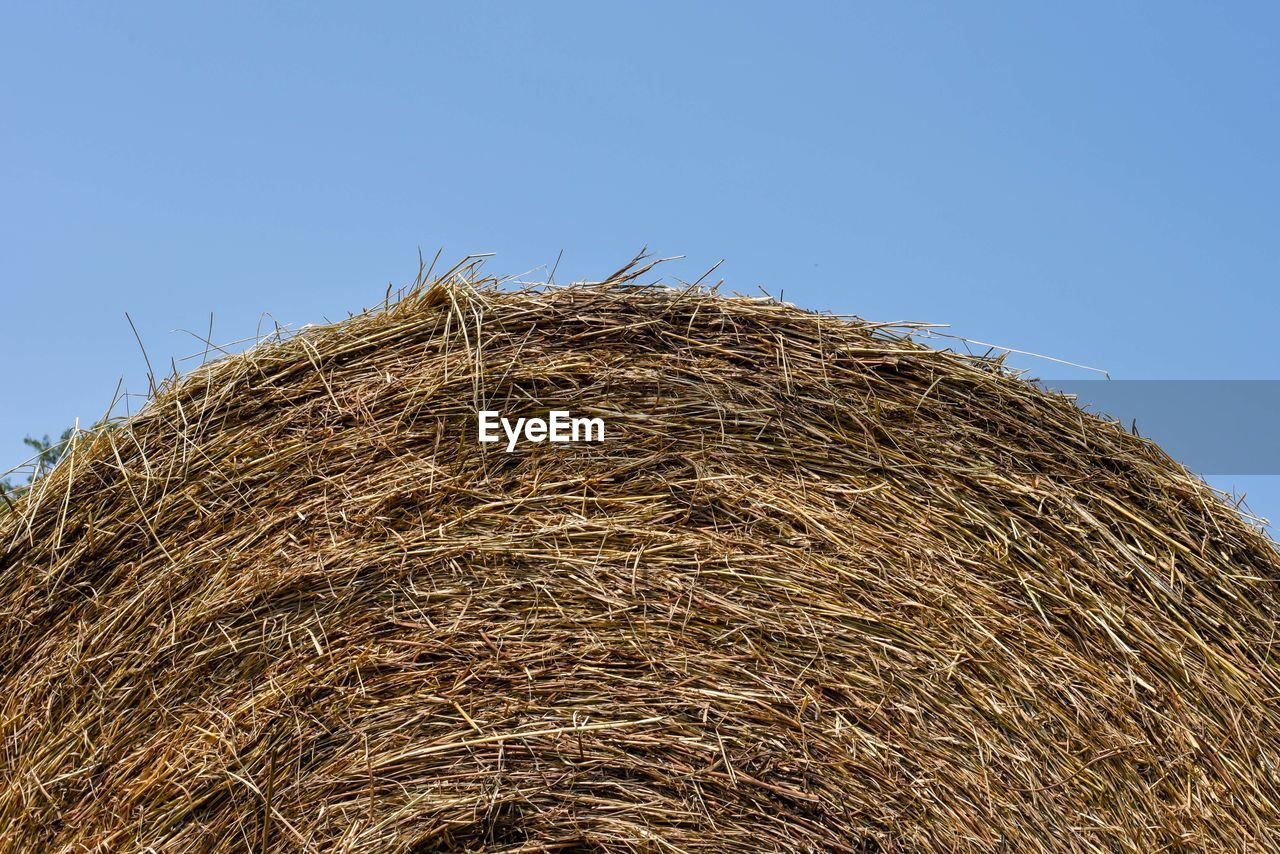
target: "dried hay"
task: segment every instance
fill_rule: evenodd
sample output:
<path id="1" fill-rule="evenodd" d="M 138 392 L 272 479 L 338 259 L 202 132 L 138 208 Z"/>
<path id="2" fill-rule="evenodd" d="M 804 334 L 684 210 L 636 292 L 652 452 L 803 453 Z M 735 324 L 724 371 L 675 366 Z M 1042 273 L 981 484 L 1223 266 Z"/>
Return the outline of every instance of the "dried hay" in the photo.
<path id="1" fill-rule="evenodd" d="M 639 286 L 632 267 L 601 284 L 515 292 L 480 286 L 466 267 L 365 315 L 257 346 L 162 385 L 147 408 L 114 429 L 90 434 L 0 522 L 0 848 L 7 851 L 812 850 L 1276 850 L 1280 823 L 1276 552 L 1261 534 L 1157 448 L 984 360 L 931 350 L 893 329 L 700 290 Z M 480 445 L 474 438 L 479 407 L 526 415 L 560 407 L 606 419 L 603 444 Z"/>

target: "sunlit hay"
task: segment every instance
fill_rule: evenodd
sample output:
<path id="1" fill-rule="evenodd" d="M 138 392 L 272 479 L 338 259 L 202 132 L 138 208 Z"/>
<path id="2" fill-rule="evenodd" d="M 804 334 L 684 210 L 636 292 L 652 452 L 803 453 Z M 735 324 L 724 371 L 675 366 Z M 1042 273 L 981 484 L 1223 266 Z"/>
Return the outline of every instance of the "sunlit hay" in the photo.
<path id="1" fill-rule="evenodd" d="M 510 292 L 464 268 L 353 319 L 261 344 L 165 383 L 139 415 L 88 436 L 0 522 L 0 847 L 4 851 L 532 851 L 609 849 L 660 851 L 1039 851 L 1276 850 L 1280 833 L 1277 554 L 1261 533 L 1154 446 L 987 362 L 914 344 L 910 331 L 804 312 L 772 301 L 637 284 L 635 267 L 601 284 Z M 604 418 L 604 442 L 479 444 L 477 410 L 535 416 L 556 408 Z"/>

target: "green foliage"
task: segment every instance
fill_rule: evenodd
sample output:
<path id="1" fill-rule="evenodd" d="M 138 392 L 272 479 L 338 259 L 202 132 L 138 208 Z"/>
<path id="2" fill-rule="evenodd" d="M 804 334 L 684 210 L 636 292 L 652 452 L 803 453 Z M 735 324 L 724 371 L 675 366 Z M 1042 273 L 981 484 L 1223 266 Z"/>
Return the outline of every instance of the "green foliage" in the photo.
<path id="1" fill-rule="evenodd" d="M 57 464 L 67 451 L 74 430 L 68 427 L 55 442 L 47 434 L 42 438 L 25 437 L 23 441 L 37 453 L 33 461 L 33 469 L 25 483 L 19 484 L 7 479 L 0 479 L 0 492 L 6 499 L 0 502 L 0 514 L 6 513 L 10 509 L 9 502 L 26 492 L 34 481 L 45 474 Z"/>
<path id="2" fill-rule="evenodd" d="M 47 434 L 41 439 L 34 439 L 29 436 L 24 439 L 24 443 L 31 447 L 37 452 L 36 462 L 37 472 L 32 476 L 32 480 L 42 475 L 58 463 L 68 448 L 74 431 L 71 427 L 64 431 L 56 442 L 51 441 Z"/>

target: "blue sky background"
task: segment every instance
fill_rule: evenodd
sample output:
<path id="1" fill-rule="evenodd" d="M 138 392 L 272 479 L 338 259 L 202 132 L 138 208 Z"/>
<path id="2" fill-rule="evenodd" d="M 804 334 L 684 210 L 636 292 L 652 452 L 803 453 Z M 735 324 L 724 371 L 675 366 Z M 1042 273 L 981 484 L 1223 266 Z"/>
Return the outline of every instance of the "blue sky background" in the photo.
<path id="1" fill-rule="evenodd" d="M 719 260 L 730 288 L 768 290 L 808 308 L 951 324 L 955 334 L 1107 368 L 1115 378 L 1280 378 L 1274 332 L 1280 252 L 1280 7 L 1270 3 L 1030 4 L 673 3 L 636 4 L 167 4 L 9 3 L 0 16 L 0 321 L 0 470 L 26 458 L 21 439 L 99 417 L 122 376 L 129 390 L 145 391 L 145 368 L 124 314 L 129 311 L 156 365 L 201 349 L 181 328 L 205 332 L 212 312 L 218 341 L 252 335 L 264 317 L 299 326 L 368 306 L 416 272 L 417 254 L 498 252 L 489 269 L 513 274 L 553 262 L 563 248 L 558 280 L 605 275 L 646 244 L 659 255 L 688 255 L 668 272 L 691 279 Z M 1277 477 L 1214 479 L 1249 491 L 1255 511 L 1280 517 Z M 1079 376 L 1047 363 L 1037 365 L 1040 376 Z"/>

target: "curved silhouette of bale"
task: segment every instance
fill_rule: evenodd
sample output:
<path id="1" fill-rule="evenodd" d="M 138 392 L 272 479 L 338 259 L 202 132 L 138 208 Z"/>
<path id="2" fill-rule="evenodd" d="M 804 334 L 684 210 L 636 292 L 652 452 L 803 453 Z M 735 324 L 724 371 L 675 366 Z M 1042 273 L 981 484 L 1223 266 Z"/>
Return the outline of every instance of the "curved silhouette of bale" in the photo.
<path id="1" fill-rule="evenodd" d="M 890 328 L 702 290 L 639 286 L 632 268 L 602 284 L 508 292 L 451 274 L 373 312 L 257 346 L 165 383 L 138 415 L 87 436 L 0 521 L 0 845 L 6 851 L 555 851 L 1277 850 L 1280 753 L 1276 551 L 1256 529 L 1157 448 L 984 360 L 931 350 Z M 478 443 L 477 411 L 529 417 L 560 409 L 605 420 L 604 442 Z"/>

